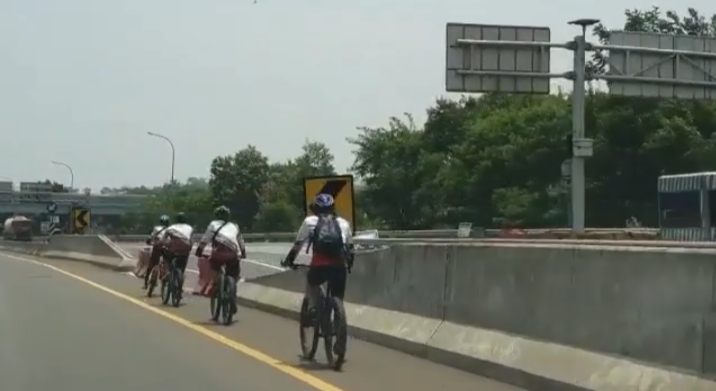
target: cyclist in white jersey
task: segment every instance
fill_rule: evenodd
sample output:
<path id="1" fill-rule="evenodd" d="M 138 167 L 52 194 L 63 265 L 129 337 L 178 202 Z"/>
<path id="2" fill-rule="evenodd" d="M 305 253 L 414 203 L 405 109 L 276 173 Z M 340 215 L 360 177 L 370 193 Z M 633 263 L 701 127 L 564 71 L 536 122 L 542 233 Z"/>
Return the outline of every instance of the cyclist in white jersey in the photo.
<path id="1" fill-rule="evenodd" d="M 149 262 L 144 277 L 144 284 L 143 289 L 147 289 L 150 272 L 160 261 L 164 253 L 164 246 L 162 241 L 163 233 L 170 224 L 169 217 L 166 215 L 161 215 L 159 221 L 160 221 L 160 225 L 154 227 L 152 232 L 146 242 L 146 244 L 152 246 Z"/>
<path id="2" fill-rule="evenodd" d="M 168 253 L 167 257 L 167 261 L 173 262 L 175 266 L 181 271 L 180 286 L 183 287 L 183 275 L 187 266 L 188 259 L 191 253 L 192 243 L 193 227 L 186 222 L 186 218 L 184 213 L 179 212 L 176 217 L 175 223 L 171 225 L 164 231 L 163 238 Z"/>
<path id="3" fill-rule="evenodd" d="M 201 240 L 195 253 L 196 257 L 202 257 L 204 249 L 207 245 L 211 244 L 212 248 L 212 252 L 209 258 L 209 262 L 212 270 L 218 271 L 222 264 L 226 264 L 226 273 L 237 281 L 240 279 L 240 259 L 246 259 L 246 250 L 239 226 L 229 221 L 230 217 L 230 211 L 226 206 L 221 206 L 215 209 L 215 215 L 216 219 L 209 224 Z"/>

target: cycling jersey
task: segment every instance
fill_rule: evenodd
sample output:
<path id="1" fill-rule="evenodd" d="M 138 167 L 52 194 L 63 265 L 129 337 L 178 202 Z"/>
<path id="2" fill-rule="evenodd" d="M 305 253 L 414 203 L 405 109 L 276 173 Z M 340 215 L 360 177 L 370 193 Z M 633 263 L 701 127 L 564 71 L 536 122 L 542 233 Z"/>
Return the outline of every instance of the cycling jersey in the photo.
<path id="1" fill-rule="evenodd" d="M 209 224 L 200 242 L 199 246 L 202 247 L 210 243 L 211 243 L 213 248 L 215 244 L 220 244 L 240 257 L 243 241 L 239 227 L 235 224 L 231 222 L 226 222 L 222 220 L 215 220 Z M 212 243 L 212 239 L 215 243 Z"/>
<path id="2" fill-rule="evenodd" d="M 183 255 L 187 254 L 191 251 L 192 245 L 191 239 L 193 234 L 193 229 L 190 225 L 183 223 L 177 223 L 169 226 L 163 233 L 163 241 L 168 247 L 170 252 L 175 255 Z"/>
<path id="3" fill-rule="evenodd" d="M 295 243 L 305 244 L 311 237 L 318 221 L 318 216 L 307 216 L 298 231 Z M 344 245 L 349 246 L 353 242 L 351 224 L 346 220 L 340 217 L 336 217 L 336 221 L 337 221 L 341 230 Z M 327 266 L 334 265 L 337 261 L 318 254 L 313 253 L 311 260 L 311 266 Z"/>
<path id="4" fill-rule="evenodd" d="M 152 232 L 149 237 L 149 243 L 153 246 L 157 246 L 162 244 L 161 242 L 163 235 L 163 234 L 167 227 L 163 226 L 155 226 L 152 231 Z"/>

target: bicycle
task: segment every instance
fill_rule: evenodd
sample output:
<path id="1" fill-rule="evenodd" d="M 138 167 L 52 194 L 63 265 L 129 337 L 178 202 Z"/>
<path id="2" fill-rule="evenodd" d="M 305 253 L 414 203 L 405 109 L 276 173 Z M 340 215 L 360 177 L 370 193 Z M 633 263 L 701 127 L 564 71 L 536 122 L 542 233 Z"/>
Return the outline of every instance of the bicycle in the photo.
<path id="1" fill-rule="evenodd" d="M 162 282 L 167 274 L 167 262 L 166 258 L 162 256 L 158 264 L 153 267 L 150 271 L 149 282 L 147 289 L 147 297 L 150 298 L 152 297 L 154 289 L 156 288 L 158 279 L 162 278 Z"/>
<path id="2" fill-rule="evenodd" d="M 324 347 L 328 365 L 336 371 L 340 371 L 345 361 L 347 346 L 347 321 L 343 300 L 333 296 L 328 284 L 324 283 L 320 287 L 320 296 L 315 317 L 311 319 L 308 312 L 309 308 L 308 298 L 304 297 L 301 306 L 299 326 L 299 333 L 303 357 L 307 360 L 314 360 L 320 338 L 324 338 Z M 307 328 L 313 328 L 313 335 L 308 346 L 308 339 L 306 334 Z M 309 265 L 294 265 L 295 269 L 302 268 L 309 268 Z M 334 336 L 336 339 L 334 344 Z"/>
<path id="3" fill-rule="evenodd" d="M 182 296 L 181 285 L 181 281 L 182 277 L 181 272 L 176 266 L 173 259 L 169 264 L 168 268 L 168 272 L 163 275 L 161 289 L 162 304 L 167 305 L 171 299 L 172 304 L 174 307 L 178 307 L 181 301 Z"/>
<path id="4" fill-rule="evenodd" d="M 218 281 L 218 286 L 213 289 L 210 301 L 210 309 L 213 322 L 218 322 L 221 316 L 222 324 L 228 326 L 233 322 L 233 317 L 236 312 L 236 282 L 233 277 L 226 274 L 225 265 L 222 265 L 215 280 Z"/>

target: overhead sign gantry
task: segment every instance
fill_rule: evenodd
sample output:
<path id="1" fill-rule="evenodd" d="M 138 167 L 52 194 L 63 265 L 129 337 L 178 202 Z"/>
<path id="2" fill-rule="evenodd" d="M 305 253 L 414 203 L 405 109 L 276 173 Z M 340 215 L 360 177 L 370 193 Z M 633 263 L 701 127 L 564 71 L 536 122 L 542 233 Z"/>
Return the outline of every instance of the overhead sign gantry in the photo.
<path id="1" fill-rule="evenodd" d="M 586 137 L 584 124 L 585 82 L 597 79 L 606 80 L 611 94 L 629 96 L 716 100 L 716 42 L 714 38 L 617 31 L 612 32 L 607 45 L 586 43 L 586 29 L 599 21 L 595 19 L 582 19 L 568 23 L 581 27 L 583 33 L 567 43 L 551 42 L 550 29 L 546 27 L 486 25 L 448 23 L 446 31 L 446 88 L 447 92 L 479 93 L 492 92 L 546 94 L 550 93 L 550 80 L 554 78 L 573 80 L 572 107 L 572 157 L 569 161 L 571 184 L 571 224 L 574 231 L 582 231 L 585 227 L 585 186 L 584 159 L 593 155 L 593 140 Z M 574 51 L 574 69 L 564 73 L 550 73 L 550 51 L 553 47 Z M 609 52 L 604 57 L 608 67 L 607 74 L 592 74 L 586 70 L 586 51 Z"/>

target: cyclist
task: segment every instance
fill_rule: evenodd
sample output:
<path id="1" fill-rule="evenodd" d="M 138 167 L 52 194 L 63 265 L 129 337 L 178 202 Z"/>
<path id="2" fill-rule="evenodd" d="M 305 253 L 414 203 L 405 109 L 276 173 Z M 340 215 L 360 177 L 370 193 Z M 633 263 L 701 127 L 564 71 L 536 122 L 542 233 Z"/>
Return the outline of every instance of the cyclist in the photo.
<path id="1" fill-rule="evenodd" d="M 169 259 L 173 264 L 181 272 L 179 282 L 180 294 L 183 286 L 183 277 L 192 248 L 192 243 L 193 227 L 187 223 L 184 212 L 179 212 L 175 219 L 175 223 L 169 226 L 164 232 L 163 240 L 166 245 Z"/>
<path id="2" fill-rule="evenodd" d="M 212 270 L 218 272 L 223 263 L 225 264 L 226 274 L 234 278 L 234 282 L 238 282 L 240 277 L 240 259 L 246 259 L 246 251 L 244 242 L 238 225 L 229 221 L 230 217 L 230 210 L 225 206 L 218 206 L 214 212 L 216 220 L 212 221 L 208 226 L 196 250 L 195 255 L 202 258 L 204 249 L 210 243 L 212 247 L 212 252 L 209 260 L 209 264 Z M 233 305 L 233 311 L 236 312 L 236 305 Z"/>
<path id="3" fill-rule="evenodd" d="M 294 261 L 304 243 L 308 242 L 313 251 L 310 265 L 307 275 L 307 281 L 305 294 L 309 302 L 309 319 L 303 319 L 301 323 L 311 322 L 316 313 L 316 307 L 320 293 L 320 286 L 327 281 L 330 288 L 336 298 L 343 299 L 345 292 L 347 274 L 352 266 L 353 260 L 353 252 L 352 229 L 350 223 L 344 219 L 336 215 L 333 196 L 326 194 L 318 194 L 310 205 L 310 209 L 313 215 L 305 218 L 299 230 L 294 244 L 281 265 L 294 268 Z"/>
<path id="4" fill-rule="evenodd" d="M 160 262 L 161 258 L 165 253 L 165 249 L 162 241 L 163 233 L 169 225 L 169 217 L 166 215 L 161 215 L 159 219 L 160 224 L 154 227 L 150 235 L 145 242 L 152 247 L 149 260 L 144 278 L 144 284 L 143 289 L 147 289 L 149 276 L 152 269 Z"/>

